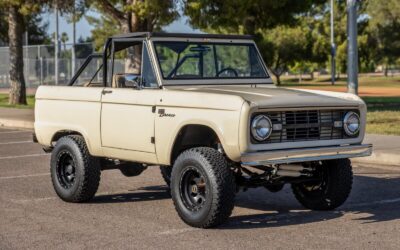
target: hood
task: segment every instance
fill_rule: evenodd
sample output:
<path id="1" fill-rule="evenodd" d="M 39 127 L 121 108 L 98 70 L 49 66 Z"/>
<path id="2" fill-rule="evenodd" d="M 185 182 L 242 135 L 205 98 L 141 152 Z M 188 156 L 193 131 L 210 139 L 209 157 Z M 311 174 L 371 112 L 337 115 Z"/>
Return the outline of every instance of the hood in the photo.
<path id="1" fill-rule="evenodd" d="M 210 86 L 190 87 L 186 86 L 178 87 L 173 87 L 174 90 L 191 91 L 195 92 L 210 93 L 230 95 L 238 96 L 249 102 L 252 107 L 257 106 L 261 108 L 298 107 L 329 107 L 358 106 L 363 104 L 363 101 L 358 97 L 352 94 L 322 91 L 313 90 L 291 89 L 272 86 L 261 86 L 259 85 L 256 87 L 248 85 L 247 86 L 218 85 L 214 86 Z"/>

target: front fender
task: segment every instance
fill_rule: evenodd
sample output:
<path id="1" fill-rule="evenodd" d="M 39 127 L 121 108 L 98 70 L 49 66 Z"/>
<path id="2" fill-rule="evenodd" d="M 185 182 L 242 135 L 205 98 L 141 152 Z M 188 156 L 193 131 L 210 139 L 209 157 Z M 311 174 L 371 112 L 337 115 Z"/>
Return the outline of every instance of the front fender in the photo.
<path id="1" fill-rule="evenodd" d="M 240 152 L 238 143 L 239 139 L 238 131 L 239 132 L 240 111 L 204 109 L 191 109 L 190 112 L 185 108 L 169 107 L 165 107 L 165 113 L 176 115 L 174 117 L 157 115 L 155 119 L 155 139 L 157 156 L 159 164 L 166 165 L 171 165 L 171 153 L 176 139 L 182 128 L 188 125 L 201 125 L 206 126 L 213 130 L 218 137 L 228 158 L 234 161 L 240 161 Z"/>

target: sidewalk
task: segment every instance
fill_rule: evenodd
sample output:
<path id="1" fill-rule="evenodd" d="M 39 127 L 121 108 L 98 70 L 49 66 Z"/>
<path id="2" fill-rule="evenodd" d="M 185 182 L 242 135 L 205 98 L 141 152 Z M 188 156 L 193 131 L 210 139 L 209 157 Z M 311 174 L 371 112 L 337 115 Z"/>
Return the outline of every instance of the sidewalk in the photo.
<path id="1" fill-rule="evenodd" d="M 379 165 L 383 164 L 384 165 L 395 165 L 400 167 L 400 136 L 380 135 L 371 134 L 367 134 L 363 143 L 368 143 L 373 144 L 373 154 L 368 157 L 357 158 L 353 160 L 353 162 L 371 164 L 375 165 L 375 164 Z"/>
<path id="2" fill-rule="evenodd" d="M 32 129 L 34 125 L 34 113 L 33 109 L 24 109 L 4 108 L 0 108 L 0 127 L 14 127 L 19 128 Z"/>
<path id="3" fill-rule="evenodd" d="M 358 163 L 374 165 L 395 165 L 400 167 L 400 136 L 376 135 L 368 134 L 365 139 L 363 143 L 369 143 L 373 144 L 373 153 L 370 157 L 357 158 L 353 159 L 353 162 Z M 0 127 L 13 127 L 29 129 L 33 129 L 34 119 L 34 111 L 30 109 L 20 109 L 4 108 L 0 108 Z"/>

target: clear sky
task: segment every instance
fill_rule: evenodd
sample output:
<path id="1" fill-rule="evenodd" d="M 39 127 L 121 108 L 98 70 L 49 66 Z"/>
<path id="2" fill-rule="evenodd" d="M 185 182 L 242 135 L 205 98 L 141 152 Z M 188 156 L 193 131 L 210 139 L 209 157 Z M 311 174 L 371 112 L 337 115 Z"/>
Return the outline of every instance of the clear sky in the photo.
<path id="1" fill-rule="evenodd" d="M 183 16 L 163 29 L 168 32 L 187 33 L 197 33 L 201 32 L 192 28 L 187 24 L 187 17 Z M 86 20 L 87 19 L 83 18 L 76 24 L 76 40 L 80 37 L 85 38 L 91 36 L 91 32 L 92 28 Z M 67 33 L 70 40 L 67 42 L 72 42 L 72 24 L 67 22 L 65 18 L 60 16 L 59 21 L 59 35 L 63 32 Z M 48 32 L 49 36 L 55 32 L 55 13 L 47 13 L 43 15 L 43 21 L 49 23 Z M 100 14 L 89 10 L 88 15 L 96 17 Z"/>

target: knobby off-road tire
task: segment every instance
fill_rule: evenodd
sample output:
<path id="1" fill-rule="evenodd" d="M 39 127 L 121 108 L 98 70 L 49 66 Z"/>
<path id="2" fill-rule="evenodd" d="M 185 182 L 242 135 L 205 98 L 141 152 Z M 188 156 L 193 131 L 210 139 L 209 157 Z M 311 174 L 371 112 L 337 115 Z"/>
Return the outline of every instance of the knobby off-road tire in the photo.
<path id="1" fill-rule="evenodd" d="M 205 228 L 210 228 L 221 224 L 227 220 L 231 214 L 234 207 L 235 192 L 236 188 L 234 176 L 227 163 L 226 159 L 221 153 L 214 149 L 205 147 L 199 147 L 186 150 L 178 156 L 172 169 L 171 182 L 171 193 L 175 207 L 181 219 L 187 224 L 194 227 Z"/>
<path id="2" fill-rule="evenodd" d="M 352 187 L 353 175 L 351 163 L 349 159 L 340 159 L 338 160 L 323 161 L 320 171 L 321 171 L 322 181 L 293 184 L 292 187 L 293 192 L 297 200 L 306 208 L 314 210 L 332 210 L 342 205 L 347 199 L 351 191 Z"/>
<path id="3" fill-rule="evenodd" d="M 99 159 L 90 155 L 83 136 L 73 135 L 60 138 L 57 142 L 51 156 L 51 165 L 50 169 L 53 186 L 58 196 L 63 200 L 67 202 L 84 202 L 93 198 L 98 188 L 100 180 L 101 168 Z"/>
<path id="4" fill-rule="evenodd" d="M 171 181 L 172 166 L 160 166 L 160 170 L 162 177 L 164 180 L 167 186 L 170 187 Z"/>

